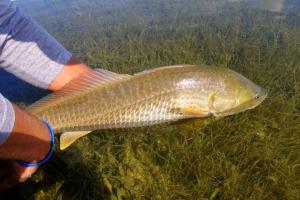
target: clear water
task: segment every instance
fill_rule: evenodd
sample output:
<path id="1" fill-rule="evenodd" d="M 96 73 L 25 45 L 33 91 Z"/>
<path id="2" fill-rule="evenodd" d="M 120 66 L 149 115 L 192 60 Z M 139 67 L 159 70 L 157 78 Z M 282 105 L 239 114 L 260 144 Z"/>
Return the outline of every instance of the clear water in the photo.
<path id="1" fill-rule="evenodd" d="M 207 64 L 228 67 L 243 74 L 269 91 L 269 97 L 256 109 L 216 121 L 207 125 L 195 122 L 143 130 L 97 132 L 81 140 L 66 152 L 57 151 L 51 162 L 44 167 L 29 181 L 12 190 L 0 195 L 4 199 L 14 198 L 57 199 L 300 199 L 300 35 L 300 1 L 294 0 L 184 0 L 167 1 L 153 0 L 75 0 L 71 1 L 55 0 L 50 1 L 19 0 L 15 2 L 56 38 L 80 60 L 92 67 L 99 67 L 122 73 L 133 73 L 152 67 L 177 64 Z M 13 100 L 29 101 L 25 92 Z M 0 81 L 8 75 L 1 75 Z"/>

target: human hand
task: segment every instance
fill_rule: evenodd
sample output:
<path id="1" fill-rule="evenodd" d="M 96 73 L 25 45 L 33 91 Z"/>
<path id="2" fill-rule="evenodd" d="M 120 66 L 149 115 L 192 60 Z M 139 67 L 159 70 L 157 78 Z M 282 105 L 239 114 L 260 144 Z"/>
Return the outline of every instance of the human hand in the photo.
<path id="1" fill-rule="evenodd" d="M 21 109 L 14 105 L 14 109 L 16 118 L 13 130 L 6 142 L 0 146 L 0 191 L 8 189 L 14 186 L 19 183 L 23 182 L 30 178 L 33 173 L 37 171 L 38 167 L 26 167 L 22 166 L 15 161 L 20 160 L 28 162 L 37 162 L 43 160 L 49 152 L 50 148 L 51 138 L 48 127 L 45 124 L 35 117 L 21 110 Z"/>
<path id="2" fill-rule="evenodd" d="M 30 178 L 38 169 L 38 167 L 25 167 L 18 164 L 17 162 L 9 160 L 1 160 L 0 163 L 0 191 L 3 191 L 8 189 L 20 183 L 24 182 Z"/>
<path id="3" fill-rule="evenodd" d="M 56 91 L 59 90 L 65 85 L 72 80 L 73 80 L 80 76 L 80 74 L 84 73 L 90 70 L 90 69 L 87 65 L 83 64 L 76 60 L 77 59 L 72 58 L 64 67 L 62 70 L 55 78 L 49 86 L 48 89 L 52 91 Z"/>
<path id="4" fill-rule="evenodd" d="M 23 111 L 15 105 L 14 107 L 16 119 L 13 130 L 7 141 L 0 146 L 0 191 L 8 189 L 19 183 L 26 181 L 34 173 L 38 170 L 38 167 L 24 167 L 18 164 L 15 160 L 20 160 L 28 162 L 37 162 L 43 160 L 48 153 L 50 148 L 50 136 L 49 131 L 45 124 L 35 117 Z M 77 78 L 81 74 L 91 69 L 85 65 L 80 63 L 74 59 L 71 59 L 53 81 L 48 88 L 49 90 L 56 91 L 60 89 L 70 81 Z"/>

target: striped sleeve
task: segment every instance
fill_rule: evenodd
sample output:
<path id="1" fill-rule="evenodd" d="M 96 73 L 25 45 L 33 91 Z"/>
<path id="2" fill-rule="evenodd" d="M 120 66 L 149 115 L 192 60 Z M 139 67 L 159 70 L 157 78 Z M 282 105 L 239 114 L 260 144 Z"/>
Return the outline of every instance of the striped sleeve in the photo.
<path id="1" fill-rule="evenodd" d="M 41 27 L 30 17 L 22 12 L 11 0 L 1 0 L 0 3 L 0 67 L 9 72 L 15 75 L 19 78 L 35 86 L 46 89 L 63 67 L 71 58 L 71 53 L 68 51 L 58 42 Z"/>
<path id="2" fill-rule="evenodd" d="M 15 120 L 15 116 L 13 107 L 11 103 L 4 97 L 0 94 L 0 145 L 4 143 L 9 136 L 13 128 Z"/>

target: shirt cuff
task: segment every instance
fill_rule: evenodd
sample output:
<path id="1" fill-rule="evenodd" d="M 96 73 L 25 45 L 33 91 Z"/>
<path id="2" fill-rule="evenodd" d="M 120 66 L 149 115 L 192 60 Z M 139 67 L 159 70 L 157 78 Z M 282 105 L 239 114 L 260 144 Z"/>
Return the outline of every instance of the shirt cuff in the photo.
<path id="1" fill-rule="evenodd" d="M 49 34 L 30 17 L 24 13 L 17 7 L 13 15 L 0 26 L 1 35 L 0 36 L 0 67 L 21 79 L 35 86 L 45 89 L 47 89 L 50 84 L 62 69 L 66 63 L 70 60 L 72 56 L 70 52 L 63 47 L 60 43 Z"/>
<path id="2" fill-rule="evenodd" d="M 1 145 L 6 141 L 13 129 L 15 121 L 15 115 L 13 107 L 11 103 L 5 98 L 0 94 L 0 145 Z"/>

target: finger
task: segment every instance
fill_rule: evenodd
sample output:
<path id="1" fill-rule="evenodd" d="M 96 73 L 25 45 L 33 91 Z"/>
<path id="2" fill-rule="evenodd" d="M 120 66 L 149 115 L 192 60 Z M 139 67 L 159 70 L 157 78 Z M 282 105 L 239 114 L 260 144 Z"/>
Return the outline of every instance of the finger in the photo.
<path id="1" fill-rule="evenodd" d="M 20 183 L 24 182 L 29 179 L 36 169 L 29 167 L 28 168 L 21 166 L 14 162 L 11 162 L 9 166 L 8 164 L 5 172 L 4 174 L 3 172 L 3 176 L 0 180 L 0 191 L 3 191 L 11 188 Z"/>
<path id="2" fill-rule="evenodd" d="M 12 162 L 11 164 L 13 170 L 14 169 L 15 178 L 20 182 L 24 182 L 30 178 L 31 178 L 32 175 L 37 171 L 38 167 L 25 167 L 20 165 L 16 162 Z"/>
<path id="3" fill-rule="evenodd" d="M 0 175 L 0 191 L 3 191 L 9 189 L 18 184 L 26 181 L 27 180 L 37 171 L 38 167 L 25 167 L 20 165 L 16 162 L 15 161 L 11 161 L 6 165 L 4 165 L 0 166 L 0 170 L 1 170 L 0 174 L 4 175 L 1 177 Z"/>

